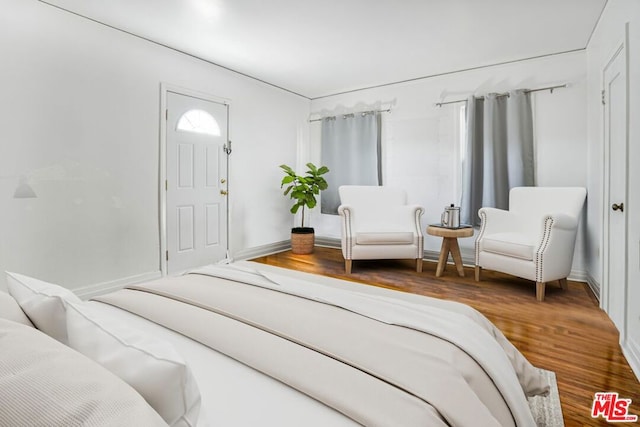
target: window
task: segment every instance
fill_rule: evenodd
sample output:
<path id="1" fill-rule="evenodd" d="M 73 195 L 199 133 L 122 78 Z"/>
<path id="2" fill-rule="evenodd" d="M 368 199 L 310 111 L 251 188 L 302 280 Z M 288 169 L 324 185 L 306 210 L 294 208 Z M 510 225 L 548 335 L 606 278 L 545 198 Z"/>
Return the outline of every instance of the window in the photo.
<path id="1" fill-rule="evenodd" d="M 179 120 L 177 126 L 177 130 L 204 134 L 216 136 L 221 136 L 220 128 L 214 117 L 206 111 L 194 109 L 195 110 L 190 110 L 183 114 Z"/>
<path id="2" fill-rule="evenodd" d="M 321 162 L 332 171 L 326 177 L 329 188 L 322 193 L 321 204 L 321 213 L 337 215 L 340 202 L 338 188 L 342 185 L 381 185 L 381 123 L 380 112 L 363 112 L 365 113 L 349 114 L 332 117 L 326 117 L 322 119 L 321 138 Z"/>
<path id="3" fill-rule="evenodd" d="M 461 208 L 462 222 L 480 225 L 480 219 L 476 214 L 481 207 L 494 207 L 500 209 L 509 209 L 509 192 L 512 187 L 532 186 L 534 182 L 533 143 L 533 122 L 530 92 L 523 90 L 517 90 L 504 94 L 489 93 L 483 97 L 470 98 L 466 106 L 466 114 L 468 123 L 466 137 L 467 143 L 463 165 L 463 187 Z"/>

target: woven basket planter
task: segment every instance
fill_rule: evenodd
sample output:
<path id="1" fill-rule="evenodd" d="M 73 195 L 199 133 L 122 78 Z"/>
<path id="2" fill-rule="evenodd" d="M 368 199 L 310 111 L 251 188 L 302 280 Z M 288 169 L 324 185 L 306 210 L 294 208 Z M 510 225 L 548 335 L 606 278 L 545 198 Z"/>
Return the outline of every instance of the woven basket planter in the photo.
<path id="1" fill-rule="evenodd" d="M 313 252 L 315 240 L 315 236 L 314 229 L 310 227 L 296 227 L 291 229 L 291 249 L 293 254 L 310 254 Z"/>

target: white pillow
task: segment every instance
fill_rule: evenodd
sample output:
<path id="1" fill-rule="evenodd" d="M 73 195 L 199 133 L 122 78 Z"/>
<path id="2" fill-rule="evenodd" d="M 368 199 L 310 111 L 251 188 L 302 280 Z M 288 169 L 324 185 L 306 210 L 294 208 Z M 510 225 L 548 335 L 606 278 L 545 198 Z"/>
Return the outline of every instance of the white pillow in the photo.
<path id="1" fill-rule="evenodd" d="M 29 326 L 33 327 L 34 326 L 22 310 L 19 305 L 13 297 L 4 291 L 0 291 L 0 318 L 11 320 Z"/>
<path id="2" fill-rule="evenodd" d="M 115 319 L 98 312 L 91 305 L 70 303 L 67 310 L 67 326 L 69 345 L 102 365 L 136 389 L 170 426 L 196 426 L 200 410 L 201 399 L 197 383 L 184 359 L 178 354 L 171 344 L 144 334 Z"/>
<path id="3" fill-rule="evenodd" d="M 9 292 L 18 303 L 24 312 L 38 329 L 50 336 L 65 344 L 67 343 L 66 320 L 66 302 L 82 302 L 79 298 L 69 290 L 60 286 L 19 274 L 6 272 Z"/>
<path id="4" fill-rule="evenodd" d="M 95 362 L 32 327 L 0 318 L 0 403 L 0 426 L 74 426 L 92 427 L 115 426 L 166 426 L 165 422 L 135 390 L 119 378 Z"/>

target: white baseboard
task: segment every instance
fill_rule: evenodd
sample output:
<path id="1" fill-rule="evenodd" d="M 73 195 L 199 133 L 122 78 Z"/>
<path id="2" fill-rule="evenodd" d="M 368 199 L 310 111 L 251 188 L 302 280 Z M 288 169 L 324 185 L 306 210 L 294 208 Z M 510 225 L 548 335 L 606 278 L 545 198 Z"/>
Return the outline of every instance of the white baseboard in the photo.
<path id="1" fill-rule="evenodd" d="M 334 248 L 340 249 L 341 247 L 341 241 L 339 238 L 329 237 L 317 236 L 316 234 L 315 241 L 315 246 Z"/>
<path id="2" fill-rule="evenodd" d="M 586 271 L 582 270 L 571 270 L 568 280 L 576 281 L 581 282 L 588 283 L 588 275 Z"/>
<path id="3" fill-rule="evenodd" d="M 243 260 L 255 258 L 289 250 L 291 246 L 290 240 L 286 240 L 265 245 L 258 246 L 241 250 L 232 254 L 233 260 Z"/>
<path id="4" fill-rule="evenodd" d="M 72 290 L 78 297 L 84 300 L 103 294 L 121 289 L 128 285 L 157 279 L 162 277 L 162 272 L 159 270 L 155 272 L 151 272 L 110 281 L 87 286 Z M 240 251 L 233 255 L 234 259 L 241 260 L 263 256 L 284 251 L 290 249 L 290 240 L 265 245 L 251 248 Z M 172 275 L 177 275 L 180 273 L 172 273 Z"/>
<path id="5" fill-rule="evenodd" d="M 74 293 L 80 298 L 84 300 L 106 293 L 118 290 L 124 288 L 126 285 L 143 282 L 160 278 L 162 275 L 160 270 L 153 272 L 145 273 L 133 276 L 87 286 L 73 290 Z"/>
<path id="6" fill-rule="evenodd" d="M 587 280 L 586 281 L 589 287 L 596 297 L 599 302 L 600 300 L 600 291 L 601 287 L 597 280 L 587 273 L 586 276 L 587 276 Z"/>
<path id="7" fill-rule="evenodd" d="M 627 339 L 625 344 L 621 346 L 623 354 L 628 362 L 634 373 L 637 379 L 640 381 L 640 344 L 630 339 Z"/>

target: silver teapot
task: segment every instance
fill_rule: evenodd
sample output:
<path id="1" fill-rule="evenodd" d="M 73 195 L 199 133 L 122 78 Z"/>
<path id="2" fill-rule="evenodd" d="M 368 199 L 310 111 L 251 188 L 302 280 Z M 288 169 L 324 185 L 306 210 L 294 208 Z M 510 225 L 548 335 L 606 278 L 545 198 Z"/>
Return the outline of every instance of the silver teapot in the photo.
<path id="1" fill-rule="evenodd" d="M 449 205 L 451 206 L 445 207 L 444 211 L 441 216 L 441 226 L 449 228 L 460 228 L 460 207 L 454 206 L 454 204 Z"/>

